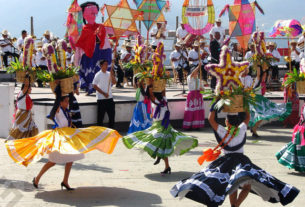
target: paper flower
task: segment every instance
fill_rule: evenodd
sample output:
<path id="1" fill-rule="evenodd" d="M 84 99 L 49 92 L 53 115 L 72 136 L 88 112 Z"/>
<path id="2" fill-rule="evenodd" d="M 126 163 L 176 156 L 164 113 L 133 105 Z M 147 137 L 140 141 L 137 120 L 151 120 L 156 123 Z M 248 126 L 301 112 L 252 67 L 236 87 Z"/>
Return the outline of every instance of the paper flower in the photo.
<path id="1" fill-rule="evenodd" d="M 244 72 L 248 67 L 249 66 L 249 62 L 245 61 L 246 62 L 236 62 L 232 61 L 231 54 L 228 47 L 223 45 L 222 50 L 220 56 L 220 63 L 218 64 L 210 64 L 205 67 L 206 70 L 214 76 L 216 77 L 217 81 L 216 92 L 217 96 L 221 91 L 225 90 L 229 90 L 231 86 L 234 87 L 242 86 L 242 84 L 240 80 L 240 74 Z"/>
<path id="2" fill-rule="evenodd" d="M 24 41 L 23 59 L 23 66 L 26 67 L 26 66 L 31 67 L 32 65 L 33 52 L 34 46 L 34 42 L 33 38 L 29 36 L 30 37 L 26 37 Z"/>
<path id="3" fill-rule="evenodd" d="M 43 47 L 43 51 L 45 58 L 46 56 L 47 61 L 48 69 L 50 73 L 54 73 L 58 72 L 57 60 L 56 59 L 55 52 L 54 48 L 52 44 L 45 44 Z"/>

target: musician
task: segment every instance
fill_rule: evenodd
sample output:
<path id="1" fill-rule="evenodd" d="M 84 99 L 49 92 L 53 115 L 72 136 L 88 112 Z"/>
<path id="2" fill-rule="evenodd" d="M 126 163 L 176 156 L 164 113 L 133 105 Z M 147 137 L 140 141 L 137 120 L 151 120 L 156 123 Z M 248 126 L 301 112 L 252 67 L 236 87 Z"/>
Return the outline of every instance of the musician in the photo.
<path id="1" fill-rule="evenodd" d="M 182 46 L 178 41 L 175 45 L 175 50 L 170 54 L 170 58 L 173 65 L 175 71 L 176 70 L 177 71 L 180 83 L 183 83 L 183 70 L 187 70 L 188 72 L 187 67 L 188 69 L 187 60 L 188 56 L 186 52 L 181 49 Z"/>
<path id="2" fill-rule="evenodd" d="M 187 36 L 189 34 L 185 29 L 183 22 L 180 22 L 180 28 L 179 26 L 176 32 L 177 42 L 180 42 L 184 40 Z"/>
<path id="3" fill-rule="evenodd" d="M 276 48 L 276 44 L 274 42 L 270 42 L 269 45 L 269 50 L 268 48 L 267 53 L 269 53 L 273 56 L 274 60 L 270 62 L 271 66 L 269 69 L 271 69 L 272 73 L 272 80 L 278 81 L 279 72 L 278 70 L 278 66 L 281 56 L 277 49 Z"/>
<path id="4" fill-rule="evenodd" d="M 253 67 L 253 61 L 250 61 L 250 60 L 253 56 L 255 53 L 255 46 L 252 42 L 252 44 L 250 44 L 249 48 L 250 50 L 246 53 L 245 58 L 244 56 L 245 61 L 249 61 L 250 65 L 249 66 L 249 73 L 250 77 L 252 75 Z"/>
<path id="5" fill-rule="evenodd" d="M 20 52 L 20 54 L 23 50 L 24 43 L 24 39 L 28 36 L 27 33 L 27 31 L 26 30 L 22 30 L 21 35 L 21 36 L 17 41 L 17 45 L 18 49 Z"/>
<path id="6" fill-rule="evenodd" d="M 201 65 L 202 78 L 205 83 L 207 83 L 207 72 L 204 68 L 208 63 L 208 58 L 210 54 L 209 50 L 207 49 L 205 40 L 204 39 L 200 39 L 200 46 L 201 60 L 202 64 Z"/>
<path id="7" fill-rule="evenodd" d="M 47 60 L 43 53 L 42 48 L 43 44 L 42 42 L 38 42 L 36 43 L 37 51 L 35 57 L 35 61 L 37 68 L 40 68 L 42 70 L 48 71 L 47 62 Z M 43 87 L 42 81 L 38 80 L 37 79 L 38 87 Z"/>
<path id="8" fill-rule="evenodd" d="M 132 46 L 130 42 L 126 44 L 126 51 L 122 54 L 121 59 L 122 63 L 125 64 L 129 63 L 133 58 L 134 60 L 134 55 L 132 50 Z M 128 85 L 128 80 L 132 79 L 131 80 L 132 83 L 133 74 L 133 70 L 131 69 L 124 68 L 125 76 L 127 83 Z"/>
<path id="9" fill-rule="evenodd" d="M 298 72 L 300 68 L 300 60 L 301 62 L 300 55 L 301 53 L 300 52 L 297 48 L 297 42 L 293 40 L 291 43 L 291 65 L 292 69 L 296 68 Z M 288 69 L 289 67 L 289 62 L 286 65 Z"/>
<path id="10" fill-rule="evenodd" d="M 213 39 L 210 43 L 211 62 L 212 63 L 218 64 L 220 59 L 220 57 L 221 47 L 219 41 L 220 43 L 221 35 L 218 31 L 214 33 Z M 212 90 L 215 90 L 216 86 L 216 77 L 212 76 L 211 85 Z"/>
<path id="11" fill-rule="evenodd" d="M 46 30 L 43 35 L 44 37 L 43 36 L 42 41 L 43 45 L 46 44 L 51 43 L 52 42 L 51 37 L 50 31 L 48 30 Z"/>
<path id="12" fill-rule="evenodd" d="M 110 40 L 110 44 L 112 49 L 112 62 L 114 70 L 116 73 L 117 79 L 116 88 L 124 88 L 124 86 L 122 85 L 124 78 L 124 73 L 122 68 L 121 59 L 120 61 L 121 56 L 121 52 L 118 49 L 119 44 L 117 42 L 117 46 L 115 45 L 116 43 L 116 39 L 114 40 Z M 126 48 L 125 45 L 124 48 Z M 126 51 L 125 49 L 124 51 Z"/>
<path id="13" fill-rule="evenodd" d="M 302 53 L 304 54 L 305 50 L 304 43 L 305 45 L 305 30 L 302 34 L 302 35 L 298 40 L 298 46 Z M 305 57 L 300 57 L 303 58 Z"/>
<path id="14" fill-rule="evenodd" d="M 218 32 L 220 33 L 220 38 L 219 43 L 222 44 L 225 38 L 225 30 L 221 25 L 222 23 L 220 18 L 219 17 L 216 21 L 216 26 L 214 26 L 211 30 L 209 34 L 210 36 L 210 40 L 212 41 L 215 37 L 215 33 Z"/>
<path id="15" fill-rule="evenodd" d="M 232 54 L 232 60 L 236 62 L 239 62 L 243 61 L 243 57 L 241 52 L 239 51 L 238 47 L 238 43 L 232 43 L 232 52 L 231 50 Z"/>
<path id="16" fill-rule="evenodd" d="M 10 38 L 7 30 L 3 30 L 2 33 L 2 38 L 0 40 L 1 54 L 3 58 L 3 62 L 5 67 L 8 67 L 8 56 L 12 56 L 14 59 L 15 61 L 15 58 L 19 58 L 19 56 L 16 51 L 16 48 L 14 47 L 12 39 Z"/>
<path id="17" fill-rule="evenodd" d="M 152 45 L 153 44 L 159 45 L 157 44 L 162 40 L 160 39 L 164 39 L 165 40 L 167 35 L 166 28 L 166 21 L 165 23 L 159 22 L 157 22 L 157 26 L 153 28 L 150 35 L 153 41 Z"/>
<path id="18" fill-rule="evenodd" d="M 70 44 L 67 45 L 66 58 L 66 65 L 68 66 L 72 64 L 72 58 L 73 52 Z"/>

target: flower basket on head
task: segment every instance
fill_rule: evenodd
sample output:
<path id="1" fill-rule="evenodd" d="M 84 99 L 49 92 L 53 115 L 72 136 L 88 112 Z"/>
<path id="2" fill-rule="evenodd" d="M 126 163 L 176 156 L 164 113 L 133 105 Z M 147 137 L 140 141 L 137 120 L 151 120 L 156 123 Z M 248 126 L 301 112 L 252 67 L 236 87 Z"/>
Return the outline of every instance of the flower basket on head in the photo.
<path id="1" fill-rule="evenodd" d="M 59 84 L 61 89 L 61 93 L 64 94 L 68 94 L 72 92 L 73 92 L 74 89 L 73 84 L 73 77 L 69 77 L 71 78 L 67 78 L 58 80 L 59 82 Z M 51 89 L 54 94 L 55 94 L 55 90 L 58 84 L 54 81 L 50 81 L 52 82 L 49 82 L 50 86 Z"/>
<path id="2" fill-rule="evenodd" d="M 22 70 L 18 70 L 20 71 L 16 71 L 16 81 L 20 83 L 23 83 L 25 80 L 26 75 L 26 71 Z"/>
<path id="3" fill-rule="evenodd" d="M 16 81 L 19 83 L 24 83 L 26 75 L 29 74 L 31 78 L 31 84 L 35 82 L 36 76 L 35 74 L 36 70 L 35 68 L 24 67 L 19 61 L 17 57 L 15 60 L 15 62 L 11 62 L 11 66 L 7 68 L 7 73 L 16 73 Z"/>
<path id="4" fill-rule="evenodd" d="M 296 82 L 297 92 L 300 96 L 300 94 L 305 94 L 305 80 L 301 81 L 298 81 Z"/>
<path id="5" fill-rule="evenodd" d="M 157 80 L 153 80 L 153 92 L 161 92 L 165 90 L 166 84 L 166 79 L 155 79 Z"/>
<path id="6" fill-rule="evenodd" d="M 73 83 L 75 83 L 79 81 L 80 79 L 79 75 L 77 74 L 76 73 L 73 77 Z"/>
<path id="7" fill-rule="evenodd" d="M 234 96 L 227 98 L 230 100 L 230 104 L 228 106 L 225 102 L 223 109 L 223 112 L 231 113 L 235 113 L 244 112 L 243 95 L 232 95 Z"/>

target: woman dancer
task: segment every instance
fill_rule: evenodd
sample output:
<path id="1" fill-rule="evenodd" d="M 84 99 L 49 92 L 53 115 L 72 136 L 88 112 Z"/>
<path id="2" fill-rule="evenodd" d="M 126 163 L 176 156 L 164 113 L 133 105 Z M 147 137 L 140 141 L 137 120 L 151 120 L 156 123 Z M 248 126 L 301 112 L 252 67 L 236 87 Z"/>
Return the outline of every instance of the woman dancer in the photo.
<path id="1" fill-rule="evenodd" d="M 257 131 L 258 127 L 262 124 L 263 121 L 271 121 L 278 120 L 282 121 L 286 119 L 286 117 L 290 115 L 291 111 L 291 103 L 283 103 L 279 104 L 272 102 L 266 98 L 264 96 L 266 89 L 265 90 L 266 86 L 265 83 L 267 76 L 267 71 L 263 71 L 261 67 L 257 67 L 257 76 L 254 83 L 254 88 L 258 88 L 261 87 L 260 93 L 256 95 L 256 106 L 250 105 L 250 111 L 251 117 L 249 125 L 250 129 L 251 127 L 252 136 L 256 138 L 260 137 L 258 136 Z"/>
<path id="2" fill-rule="evenodd" d="M 73 162 L 84 158 L 84 154 L 96 149 L 104 152 L 110 154 L 112 153 L 120 136 L 118 132 L 114 130 L 102 127 L 91 127 L 83 129 L 75 129 L 71 128 L 71 118 L 68 112 L 69 98 L 68 96 L 62 96 L 58 86 L 56 91 L 57 97 L 53 108 L 50 114 L 50 118 L 55 122 L 55 129 L 51 130 L 47 130 L 34 137 L 12 141 L 8 141 L 6 145 L 9 155 L 15 162 L 27 166 L 31 163 L 40 160 L 43 155 L 48 154 L 49 156 L 49 160 L 43 167 L 37 176 L 33 180 L 33 185 L 36 189 L 43 174 L 56 164 L 62 163 L 66 163 L 64 177 L 60 187 L 69 190 L 73 190 L 68 183 L 68 179 Z"/>
<path id="3" fill-rule="evenodd" d="M 30 137 L 34 136 L 38 134 L 38 129 L 33 119 L 31 110 L 33 106 L 33 103 L 31 99 L 29 94 L 30 94 L 32 89 L 30 83 L 30 76 L 26 76 L 25 81 L 22 85 L 21 90 L 17 97 L 16 104 L 16 108 L 17 110 L 15 114 L 15 118 L 14 123 L 9 133 L 8 140 L 22 139 L 23 138 Z"/>
<path id="4" fill-rule="evenodd" d="M 169 124 L 170 114 L 168 107 L 168 103 L 165 94 L 165 90 L 161 93 L 155 93 L 151 94 L 152 104 L 153 102 L 154 114 L 153 125 L 149 128 L 145 130 L 133 133 L 123 137 L 123 141 L 125 145 L 128 149 L 134 148 L 138 148 L 143 150 L 147 152 L 153 159 L 157 158 L 154 164 L 155 165 L 159 164 L 160 160 L 163 159 L 165 164 L 165 170 L 160 174 L 171 174 L 171 169 L 169 163 L 168 157 L 172 155 L 182 155 L 194 148 L 197 147 L 198 143 L 197 139 L 186 135 L 176 130 Z"/>
<path id="5" fill-rule="evenodd" d="M 200 64 L 188 77 L 187 79 L 189 91 L 186 102 L 185 110 L 184 115 L 183 128 L 186 129 L 196 129 L 203 128 L 205 119 L 204 106 L 202 94 L 200 92 L 201 88 L 200 87 L 200 79 L 198 78 L 199 70 L 202 66 Z"/>
<path id="6" fill-rule="evenodd" d="M 74 89 L 74 91 L 73 92 L 69 94 L 69 102 L 70 100 L 69 106 L 69 110 L 71 114 L 72 125 L 77 128 L 82 128 L 83 126 L 82 121 L 81 114 L 78 102 L 76 98 L 75 99 L 75 94 L 78 95 L 79 95 L 79 80 L 75 79 L 74 80 L 74 85 L 73 83 Z"/>
<path id="7" fill-rule="evenodd" d="M 227 116 L 226 123 L 228 129 L 218 124 L 215 118 L 215 111 L 212 111 L 209 116 L 209 121 L 215 133 L 217 141 L 223 150 L 224 156 L 220 157 L 198 173 L 187 179 L 185 179 L 176 184 L 171 190 L 171 194 L 175 197 L 186 197 L 195 201 L 211 207 L 216 207 L 222 205 L 227 195 L 230 195 L 230 202 L 232 207 L 239 207 L 246 198 L 250 191 L 260 196 L 265 200 L 273 203 L 280 202 L 283 206 L 293 201 L 300 191 L 292 186 L 282 182 L 266 172 L 251 162 L 249 158 L 243 154 L 244 150 L 243 147 L 246 141 L 246 132 L 250 117 L 249 113 L 246 111 L 246 118 L 241 120 L 241 116 L 231 114 Z M 241 191 L 238 196 L 238 189 L 241 188 Z"/>
<path id="8" fill-rule="evenodd" d="M 305 140 L 304 136 L 305 130 L 305 105 L 303 105 L 302 108 L 302 113 L 299 122 L 294 128 L 292 135 L 292 141 L 290 142 L 279 151 L 276 155 L 277 158 L 279 163 L 285 166 L 290 169 L 294 169 L 297 171 L 301 172 L 305 172 Z"/>
<path id="9" fill-rule="evenodd" d="M 151 86 L 145 86 L 146 85 L 141 81 L 135 81 L 134 85 L 138 86 L 136 93 L 136 97 L 137 103 L 134 109 L 133 116 L 130 123 L 129 129 L 127 134 L 147 129 L 148 128 L 152 125 L 151 110 L 151 102 L 149 98 L 150 90 L 151 90 Z M 144 87 L 147 89 L 145 91 Z"/>

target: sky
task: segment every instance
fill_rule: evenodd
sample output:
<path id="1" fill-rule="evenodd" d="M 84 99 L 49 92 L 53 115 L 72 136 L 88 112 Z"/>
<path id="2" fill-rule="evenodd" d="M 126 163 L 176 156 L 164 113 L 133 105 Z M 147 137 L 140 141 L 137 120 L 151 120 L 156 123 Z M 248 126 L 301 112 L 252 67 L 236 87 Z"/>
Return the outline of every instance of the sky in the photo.
<path id="1" fill-rule="evenodd" d="M 41 37 L 45 30 L 49 30 L 57 36 L 62 38 L 65 33 L 65 23 L 67 16 L 67 10 L 72 0 L 0 0 L 0 31 L 7 29 L 13 37 L 19 37 L 21 30 L 25 29 L 25 30 L 30 31 L 30 17 L 34 16 L 34 27 L 36 37 Z M 305 24 L 305 0 L 257 0 L 265 12 L 265 16 L 256 11 L 257 21 L 257 26 L 259 26 L 260 30 L 269 31 L 276 20 L 283 19 L 291 19 L 293 18 L 298 20 Z M 172 6 L 170 11 L 164 14 L 168 22 L 168 29 L 175 29 L 176 16 L 182 17 L 181 16 L 182 5 L 184 0 L 170 0 Z M 233 4 L 234 0 L 214 0 L 215 10 L 217 16 L 226 4 Z M 120 0 L 90 0 L 96 2 L 101 6 L 105 4 L 116 5 Z M 222 18 L 223 22 L 223 26 L 228 27 L 228 16 L 226 15 Z M 132 0 L 128 0 L 132 8 L 136 8 Z M 97 17 L 97 22 L 101 22 L 101 15 Z M 79 0 L 79 4 L 85 2 L 85 0 Z M 255 0 L 250 0 L 248 1 L 252 2 Z M 144 27 L 142 27 L 142 31 L 144 31 Z"/>

